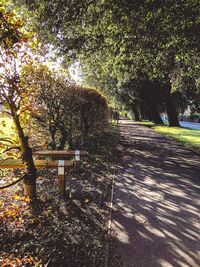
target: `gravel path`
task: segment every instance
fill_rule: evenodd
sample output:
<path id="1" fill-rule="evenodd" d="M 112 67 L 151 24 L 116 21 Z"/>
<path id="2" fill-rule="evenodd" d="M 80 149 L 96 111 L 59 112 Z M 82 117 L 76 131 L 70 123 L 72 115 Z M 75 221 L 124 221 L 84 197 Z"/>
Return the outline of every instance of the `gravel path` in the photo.
<path id="1" fill-rule="evenodd" d="M 121 141 L 119 147 L 119 157 L 116 178 L 114 196 L 114 207 L 112 223 L 112 230 L 114 238 L 114 247 L 122 262 L 121 266 L 125 267 L 159 267 L 200 267 L 200 157 L 193 152 L 182 147 L 175 142 L 155 132 L 151 129 L 137 124 L 129 120 L 120 120 L 120 129 Z"/>

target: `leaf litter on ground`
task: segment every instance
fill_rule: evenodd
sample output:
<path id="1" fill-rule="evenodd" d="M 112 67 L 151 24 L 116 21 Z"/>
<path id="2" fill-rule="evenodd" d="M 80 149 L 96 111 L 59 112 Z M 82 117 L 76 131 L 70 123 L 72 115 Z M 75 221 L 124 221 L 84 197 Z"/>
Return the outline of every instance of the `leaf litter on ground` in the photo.
<path id="1" fill-rule="evenodd" d="M 37 181 L 37 188 L 39 199 L 37 207 L 32 209 L 29 204 L 29 199 L 23 196 L 23 184 L 22 182 L 6 190 L 1 191 L 0 208 L 0 265 L 5 267 L 12 266 L 50 266 L 66 267 L 74 266 L 78 267 L 99 266 L 103 266 L 106 252 L 106 246 L 108 239 L 107 223 L 109 210 L 108 204 L 110 199 L 112 178 L 112 167 L 114 163 L 114 153 L 116 142 L 116 135 L 113 134 L 101 140 L 101 145 L 97 145 L 99 150 L 94 151 L 95 143 L 90 142 L 91 146 L 86 147 L 90 152 L 89 157 L 83 162 L 80 174 L 72 173 L 67 176 L 67 181 L 66 188 L 69 196 L 63 199 L 59 196 L 57 188 L 57 171 L 39 171 L 39 177 Z"/>

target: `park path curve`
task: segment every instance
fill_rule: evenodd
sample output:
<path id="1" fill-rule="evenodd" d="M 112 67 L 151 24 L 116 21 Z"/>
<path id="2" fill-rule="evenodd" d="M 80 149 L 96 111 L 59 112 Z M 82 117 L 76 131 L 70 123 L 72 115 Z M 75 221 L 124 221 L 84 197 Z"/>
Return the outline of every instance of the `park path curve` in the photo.
<path id="1" fill-rule="evenodd" d="M 118 149 L 118 157 L 114 190 L 113 214 L 111 226 L 114 239 L 114 247 L 121 260 L 121 266 L 126 267 L 200 267 L 200 157 L 196 153 L 184 148 L 179 144 L 157 133 L 153 130 L 147 127 L 142 126 L 132 121 L 124 119 L 120 121 L 120 141 Z"/>

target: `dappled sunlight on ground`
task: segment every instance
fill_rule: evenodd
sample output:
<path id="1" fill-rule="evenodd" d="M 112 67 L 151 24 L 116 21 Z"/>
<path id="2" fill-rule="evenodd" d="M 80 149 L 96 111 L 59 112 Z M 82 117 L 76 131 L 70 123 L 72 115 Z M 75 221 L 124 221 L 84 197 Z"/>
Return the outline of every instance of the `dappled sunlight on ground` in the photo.
<path id="1" fill-rule="evenodd" d="M 113 221 L 112 225 L 115 244 L 122 258 L 123 266 L 143 266 L 154 267 L 158 266 L 167 267 L 200 267 L 200 166 L 200 157 L 191 151 L 183 148 L 175 142 L 166 138 L 150 129 L 136 124 L 131 121 L 122 121 L 120 126 L 121 132 L 121 143 L 119 146 L 119 157 L 117 169 L 115 188 L 114 201 Z"/>

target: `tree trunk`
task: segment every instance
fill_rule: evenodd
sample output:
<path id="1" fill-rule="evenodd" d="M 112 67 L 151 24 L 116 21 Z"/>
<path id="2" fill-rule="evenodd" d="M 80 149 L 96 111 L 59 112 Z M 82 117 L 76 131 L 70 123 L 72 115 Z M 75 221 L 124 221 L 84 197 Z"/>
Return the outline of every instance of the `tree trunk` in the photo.
<path id="1" fill-rule="evenodd" d="M 89 127 L 88 123 L 88 119 L 85 115 L 83 122 L 84 128 L 84 141 L 88 136 Z"/>
<path id="2" fill-rule="evenodd" d="M 64 150 L 65 144 L 66 144 L 68 135 L 66 131 L 62 129 L 60 129 L 61 136 L 59 142 L 60 140 L 60 143 L 58 147 L 58 150 Z"/>
<path id="3" fill-rule="evenodd" d="M 19 138 L 20 142 L 20 146 L 22 155 L 22 159 L 25 163 L 27 168 L 27 174 L 25 175 L 24 182 L 25 195 L 29 197 L 31 201 L 32 202 L 36 201 L 37 197 L 36 192 L 36 178 L 37 174 L 32 155 L 32 150 L 29 146 L 28 142 L 28 138 L 24 133 L 23 129 L 21 126 L 19 116 L 17 113 L 17 109 L 14 104 L 10 105 L 12 116 L 14 121 Z"/>
<path id="4" fill-rule="evenodd" d="M 134 106 L 132 106 L 132 111 L 134 115 L 134 117 L 136 121 L 141 121 L 141 118 L 140 113 L 138 108 Z"/>
<path id="5" fill-rule="evenodd" d="M 152 107 L 151 108 L 151 116 L 152 114 L 151 118 L 152 116 L 152 121 L 156 124 L 163 125 L 164 124 L 162 119 L 161 118 L 161 117 L 157 109 Z"/>
<path id="6" fill-rule="evenodd" d="M 62 136 L 60 139 L 60 143 L 58 147 L 58 150 L 64 150 L 67 139 L 66 136 Z"/>
<path id="7" fill-rule="evenodd" d="M 56 143 L 55 139 L 56 131 L 54 128 L 50 127 L 49 129 L 51 140 L 50 144 L 49 144 L 52 150 L 55 150 L 56 148 Z"/>
<path id="8" fill-rule="evenodd" d="M 166 104 L 166 109 L 168 118 L 169 126 L 172 127 L 180 127 L 178 116 L 178 115 L 175 104 L 174 105 L 174 101 L 173 94 L 169 94 L 166 98 L 165 102 Z"/>
<path id="9" fill-rule="evenodd" d="M 73 145 L 73 139 L 72 135 L 73 129 L 73 120 L 74 120 L 73 116 L 72 116 L 69 122 L 69 131 L 68 144 L 70 149 L 72 149 Z"/>
<path id="10" fill-rule="evenodd" d="M 164 125 L 164 124 L 159 113 L 155 114 L 153 114 L 153 122 L 156 124 L 160 125 Z"/>
<path id="11" fill-rule="evenodd" d="M 88 124 L 88 118 L 86 113 L 87 109 L 87 107 L 86 106 L 82 106 L 81 111 L 81 129 L 83 141 L 85 141 L 85 140 L 88 136 L 89 125 Z"/>

